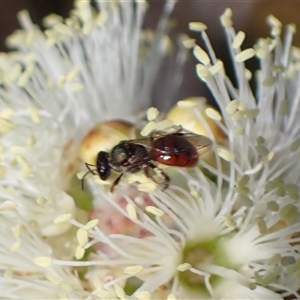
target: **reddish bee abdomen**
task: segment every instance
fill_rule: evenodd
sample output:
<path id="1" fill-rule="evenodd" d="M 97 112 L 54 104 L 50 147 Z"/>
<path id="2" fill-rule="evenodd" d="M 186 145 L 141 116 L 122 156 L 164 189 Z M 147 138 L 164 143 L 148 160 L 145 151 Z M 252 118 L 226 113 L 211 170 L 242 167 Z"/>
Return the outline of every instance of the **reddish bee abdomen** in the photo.
<path id="1" fill-rule="evenodd" d="M 151 159 L 162 164 L 166 165 L 182 167 L 194 167 L 198 162 L 198 154 L 195 148 L 187 139 L 182 136 L 172 135 L 161 137 L 157 139 L 153 142 L 152 148 L 149 153 Z"/>

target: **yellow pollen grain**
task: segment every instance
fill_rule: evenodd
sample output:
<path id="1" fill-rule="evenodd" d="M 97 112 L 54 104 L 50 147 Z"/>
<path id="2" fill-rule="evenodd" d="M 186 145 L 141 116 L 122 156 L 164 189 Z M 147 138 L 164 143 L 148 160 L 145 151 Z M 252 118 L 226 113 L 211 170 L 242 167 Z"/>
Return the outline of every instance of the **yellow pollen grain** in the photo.
<path id="1" fill-rule="evenodd" d="M 212 108 L 206 108 L 205 111 L 206 115 L 210 118 L 216 121 L 221 121 L 222 119 L 222 117 L 219 112 Z"/>
<path id="2" fill-rule="evenodd" d="M 8 211 L 16 209 L 16 204 L 13 202 L 8 200 L 3 202 L 2 202 L 0 206 L 0 211 Z"/>
<path id="3" fill-rule="evenodd" d="M 75 257 L 77 260 L 82 259 L 85 253 L 85 249 L 80 246 L 77 246 L 75 253 Z"/>
<path id="4" fill-rule="evenodd" d="M 89 237 L 88 239 L 88 235 L 87 231 L 81 228 L 79 229 L 78 229 L 76 234 L 77 238 L 77 240 L 80 246 L 83 247 L 87 244 Z"/>
<path id="5" fill-rule="evenodd" d="M 142 129 L 141 134 L 143 136 L 147 136 L 154 130 L 155 130 L 157 124 L 155 123 L 157 122 L 151 121 L 150 122 L 146 124 L 146 126 Z"/>
<path id="6" fill-rule="evenodd" d="M 221 15 L 220 20 L 223 27 L 228 28 L 232 27 L 232 21 L 231 17 L 232 15 L 232 11 L 230 9 L 226 9 L 224 13 Z"/>
<path id="7" fill-rule="evenodd" d="M 152 206 L 148 206 L 144 209 L 146 209 L 146 211 L 156 216 L 160 217 L 164 215 L 164 212 L 156 207 Z"/>
<path id="8" fill-rule="evenodd" d="M 98 225 L 99 221 L 98 219 L 92 219 L 94 220 L 90 220 L 86 225 L 85 223 L 84 229 L 87 230 L 87 231 L 92 229 Z"/>
<path id="9" fill-rule="evenodd" d="M 73 216 L 69 213 L 61 215 L 57 217 L 53 220 L 54 225 L 55 224 L 57 224 L 69 221 L 72 217 Z"/>
<path id="10" fill-rule="evenodd" d="M 136 209 L 134 205 L 135 204 L 129 203 L 128 203 L 126 207 L 126 211 L 128 212 L 130 219 L 135 220 L 137 219 L 137 214 Z"/>
<path id="11" fill-rule="evenodd" d="M 140 273 L 143 269 L 143 266 L 139 265 L 134 265 L 136 266 L 131 266 L 127 267 L 124 269 L 124 273 L 128 274 L 133 275 Z"/>
<path id="12" fill-rule="evenodd" d="M 142 300 L 150 300 L 152 296 L 150 292 L 146 291 L 139 291 L 135 293 L 134 294 L 134 295 L 137 299 Z"/>
<path id="13" fill-rule="evenodd" d="M 199 62 L 206 66 L 210 64 L 210 59 L 208 55 L 200 46 L 196 45 L 193 52 L 195 56 Z"/>
<path id="14" fill-rule="evenodd" d="M 235 37 L 232 43 L 232 47 L 233 49 L 237 49 L 240 48 L 245 39 L 245 33 L 243 31 L 239 31 Z"/>
<path id="15" fill-rule="evenodd" d="M 15 252 L 19 250 L 17 249 L 19 249 L 21 245 L 21 241 L 19 240 L 16 241 L 11 245 L 10 250 L 11 252 Z"/>
<path id="16" fill-rule="evenodd" d="M 35 264 L 41 267 L 45 267 L 43 268 L 50 267 L 52 264 L 52 259 L 50 257 L 44 256 L 39 256 L 41 257 L 36 257 L 33 261 Z"/>
<path id="17" fill-rule="evenodd" d="M 191 31 L 202 32 L 200 31 L 205 31 L 207 29 L 207 25 L 201 22 L 190 22 L 189 24 L 189 28 Z"/>
<path id="18" fill-rule="evenodd" d="M 247 49 L 246 49 L 242 51 L 235 56 L 235 61 L 238 62 L 243 62 L 251 58 L 255 55 L 255 50 L 253 48 L 249 48 Z"/>
<path id="19" fill-rule="evenodd" d="M 45 276 L 50 282 L 56 285 L 60 284 L 63 280 L 61 277 L 55 274 L 50 273 L 46 273 Z"/>
<path id="20" fill-rule="evenodd" d="M 192 266 L 188 263 L 182 263 L 184 264 L 180 264 L 177 268 L 178 271 L 183 272 L 189 270 L 191 267 Z"/>
<path id="21" fill-rule="evenodd" d="M 40 123 L 40 117 L 38 111 L 38 109 L 36 107 L 32 106 L 31 105 L 28 109 L 29 113 L 31 118 L 34 123 Z"/>
<path id="22" fill-rule="evenodd" d="M 147 111 L 147 117 L 148 121 L 152 121 L 156 119 L 157 118 L 159 114 L 159 110 L 155 107 L 150 107 Z"/>
<path id="23" fill-rule="evenodd" d="M 233 162 L 235 158 L 233 154 L 228 151 L 227 149 L 223 148 L 218 148 L 217 151 L 218 155 L 225 160 L 231 162 Z"/>

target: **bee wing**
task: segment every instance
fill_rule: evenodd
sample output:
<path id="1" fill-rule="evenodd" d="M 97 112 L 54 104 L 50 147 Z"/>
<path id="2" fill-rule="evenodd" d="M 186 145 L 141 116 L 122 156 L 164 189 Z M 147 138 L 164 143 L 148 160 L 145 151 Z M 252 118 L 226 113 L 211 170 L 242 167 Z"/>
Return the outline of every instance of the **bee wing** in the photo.
<path id="1" fill-rule="evenodd" d="M 212 141 L 208 138 L 204 136 L 191 133 L 188 133 L 184 135 L 184 139 L 185 138 L 195 147 L 197 151 L 200 156 L 204 154 L 208 151 L 209 151 L 212 145 Z"/>
<path id="2" fill-rule="evenodd" d="M 182 132 L 174 133 L 168 133 L 160 131 L 157 131 L 152 133 L 152 137 L 148 137 L 137 139 L 129 140 L 128 142 L 145 146 L 146 148 L 151 149 L 154 141 L 159 138 L 167 135 L 171 136 L 173 135 L 179 138 L 181 137 L 185 139 L 194 146 L 199 153 L 201 155 L 207 152 L 211 147 L 212 143 L 210 139 L 204 136 L 193 133 L 186 133 Z"/>

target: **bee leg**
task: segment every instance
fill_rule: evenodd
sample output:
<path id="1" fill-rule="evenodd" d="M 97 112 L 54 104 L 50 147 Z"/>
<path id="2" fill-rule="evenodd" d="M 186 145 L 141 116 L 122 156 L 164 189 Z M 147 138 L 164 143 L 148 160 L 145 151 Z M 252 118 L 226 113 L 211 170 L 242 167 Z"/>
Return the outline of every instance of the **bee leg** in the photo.
<path id="1" fill-rule="evenodd" d="M 149 178 L 150 178 L 156 183 L 162 186 L 162 188 L 164 191 L 167 187 L 168 188 L 170 180 L 169 176 L 161 169 L 157 167 L 157 166 L 150 162 L 149 164 L 143 166 L 144 171 L 146 176 Z M 156 168 L 160 170 L 161 174 L 163 177 L 163 182 L 157 182 L 157 181 L 151 174 L 150 175 L 149 168 L 154 169 Z"/>
<path id="2" fill-rule="evenodd" d="M 114 191 L 115 186 L 118 184 L 123 175 L 123 173 L 121 173 L 119 177 L 118 176 L 112 184 L 110 190 L 111 193 L 115 192 Z"/>

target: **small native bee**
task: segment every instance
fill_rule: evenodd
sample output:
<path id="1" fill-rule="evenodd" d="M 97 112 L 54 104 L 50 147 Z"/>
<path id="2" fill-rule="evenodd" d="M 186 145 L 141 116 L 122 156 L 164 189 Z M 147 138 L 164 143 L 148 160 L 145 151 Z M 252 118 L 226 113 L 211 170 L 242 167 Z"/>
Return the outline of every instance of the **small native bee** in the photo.
<path id="1" fill-rule="evenodd" d="M 97 156 L 96 165 L 85 163 L 88 171 L 81 180 L 89 173 L 97 175 L 104 181 L 110 176 L 112 169 L 120 174 L 112 184 L 110 191 L 113 192 L 115 187 L 125 173 L 134 173 L 143 170 L 146 176 L 157 182 L 150 172 L 150 169 L 159 168 L 152 162 L 157 162 L 168 166 L 185 167 L 194 167 L 198 164 L 199 156 L 198 150 L 204 149 L 201 154 L 205 153 L 211 146 L 211 140 L 206 137 L 192 133 L 185 133 L 181 132 L 169 133 L 159 131 L 151 132 L 149 137 L 139 139 L 125 140 L 113 147 L 110 153 L 104 151 L 100 151 Z M 160 169 L 163 180 L 160 184 L 164 190 L 168 187 L 170 180 L 169 176 L 162 170 Z"/>

